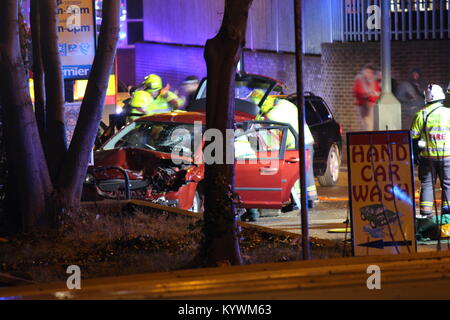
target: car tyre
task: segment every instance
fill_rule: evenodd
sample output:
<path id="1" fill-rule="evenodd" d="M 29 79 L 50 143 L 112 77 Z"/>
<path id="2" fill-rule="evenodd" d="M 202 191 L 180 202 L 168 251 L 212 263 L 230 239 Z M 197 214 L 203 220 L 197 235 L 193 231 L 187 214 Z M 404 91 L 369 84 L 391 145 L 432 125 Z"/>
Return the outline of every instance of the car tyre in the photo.
<path id="1" fill-rule="evenodd" d="M 336 144 L 333 144 L 329 151 L 326 170 L 323 176 L 317 176 L 318 180 L 321 186 L 333 186 L 337 184 L 339 177 L 339 172 L 341 160 L 339 149 Z"/>

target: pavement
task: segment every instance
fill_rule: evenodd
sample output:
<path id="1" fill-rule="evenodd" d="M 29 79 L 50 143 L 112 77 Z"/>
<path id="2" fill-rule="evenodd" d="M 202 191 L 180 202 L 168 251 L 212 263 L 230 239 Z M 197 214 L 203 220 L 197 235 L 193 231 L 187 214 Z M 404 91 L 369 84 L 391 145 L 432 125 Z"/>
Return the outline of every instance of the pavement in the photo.
<path id="1" fill-rule="evenodd" d="M 349 214 L 348 201 L 347 173 L 345 168 L 342 168 L 339 179 L 338 184 L 332 187 L 318 187 L 319 200 L 316 204 L 315 208 L 308 210 L 308 214 L 310 230 L 310 236 L 325 239 L 340 239 L 344 240 L 346 234 L 342 233 L 329 233 L 328 229 L 345 228 L 344 222 Z M 255 224 L 261 226 L 267 227 L 299 234 L 301 233 L 301 223 L 299 211 L 293 211 L 286 213 L 282 213 L 277 216 L 271 217 L 261 217 Z M 261 214 L 274 214 L 276 210 L 266 210 Z"/>
<path id="2" fill-rule="evenodd" d="M 341 167 L 339 180 L 336 186 L 328 187 L 321 187 L 317 181 L 316 182 L 318 192 L 319 200 L 316 204 L 315 208 L 308 210 L 309 228 L 310 236 L 315 238 L 335 240 L 342 240 L 351 238 L 351 234 L 339 233 L 331 233 L 330 230 L 339 228 L 343 229 L 347 226 L 343 223 L 350 215 L 348 197 L 348 175 L 346 167 Z M 301 234 L 301 221 L 299 211 L 294 211 L 286 213 L 281 213 L 277 216 L 266 217 L 262 217 L 256 222 L 250 223 L 256 225 L 283 231 L 287 231 L 292 233 Z M 437 242 L 428 242 L 426 243 L 418 243 L 418 251 L 437 251 Z M 444 240 L 442 250 L 450 250 L 450 246 Z M 415 183 L 416 189 L 416 197 L 418 196 L 417 191 L 420 185 L 416 174 L 416 179 Z M 440 188 L 437 188 L 437 198 L 440 199 Z M 267 210 L 266 213 L 273 214 L 275 210 Z"/>

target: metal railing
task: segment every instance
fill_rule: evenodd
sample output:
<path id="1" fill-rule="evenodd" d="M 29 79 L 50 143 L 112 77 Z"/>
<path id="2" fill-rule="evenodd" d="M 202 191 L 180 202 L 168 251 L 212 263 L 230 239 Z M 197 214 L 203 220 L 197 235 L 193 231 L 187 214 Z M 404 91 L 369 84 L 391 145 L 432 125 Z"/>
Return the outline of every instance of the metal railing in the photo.
<path id="1" fill-rule="evenodd" d="M 124 182 L 125 196 L 126 200 L 130 200 L 131 198 L 130 184 L 129 179 L 130 181 L 127 171 L 120 167 L 110 166 L 112 167 L 97 167 L 93 168 L 94 173 L 95 172 L 99 172 L 112 170 L 116 170 L 120 172 L 124 177 Z M 97 185 L 97 180 L 95 180 L 95 184 Z"/>
<path id="2" fill-rule="evenodd" d="M 392 40 L 398 40 L 405 41 L 412 40 L 445 39 L 450 38 L 450 16 L 449 11 L 450 0 L 391 0 Z M 332 0 L 333 38 L 334 41 L 354 42 L 377 41 L 380 39 L 380 32 L 379 28 L 374 27 L 375 17 L 380 11 L 380 2 L 390 0 Z M 371 27 L 368 26 L 368 21 L 371 21 Z"/>

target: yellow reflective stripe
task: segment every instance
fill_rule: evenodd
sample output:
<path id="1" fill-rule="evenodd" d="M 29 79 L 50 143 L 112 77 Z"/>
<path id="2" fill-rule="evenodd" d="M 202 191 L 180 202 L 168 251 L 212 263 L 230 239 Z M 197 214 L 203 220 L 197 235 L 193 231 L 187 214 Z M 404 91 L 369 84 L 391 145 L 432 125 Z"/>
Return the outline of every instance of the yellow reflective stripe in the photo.
<path id="1" fill-rule="evenodd" d="M 449 149 L 447 148 L 428 148 L 423 150 L 422 149 L 421 154 L 422 156 L 426 156 L 429 155 L 435 157 L 446 157 L 450 155 Z"/>
<path id="2" fill-rule="evenodd" d="M 424 129 L 429 133 L 448 133 L 450 131 L 450 127 L 444 128 L 446 127 L 428 127 Z"/>

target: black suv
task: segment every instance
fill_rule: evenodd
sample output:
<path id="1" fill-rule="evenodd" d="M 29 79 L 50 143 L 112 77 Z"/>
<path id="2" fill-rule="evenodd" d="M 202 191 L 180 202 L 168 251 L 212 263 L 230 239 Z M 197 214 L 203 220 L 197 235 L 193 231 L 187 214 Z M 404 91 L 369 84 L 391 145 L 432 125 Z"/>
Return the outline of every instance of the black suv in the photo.
<path id="1" fill-rule="evenodd" d="M 305 110 L 306 112 L 305 117 L 308 125 L 315 140 L 314 149 L 314 157 L 313 162 L 314 174 L 318 179 L 321 186 L 332 186 L 337 183 L 339 176 L 339 169 L 341 162 L 342 140 L 342 127 L 336 120 L 327 104 L 321 97 L 317 96 L 310 92 L 305 92 Z M 297 105 L 297 97 L 295 93 L 287 97 L 287 99 Z"/>

